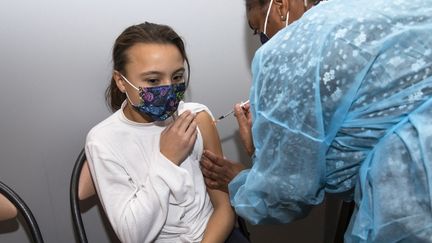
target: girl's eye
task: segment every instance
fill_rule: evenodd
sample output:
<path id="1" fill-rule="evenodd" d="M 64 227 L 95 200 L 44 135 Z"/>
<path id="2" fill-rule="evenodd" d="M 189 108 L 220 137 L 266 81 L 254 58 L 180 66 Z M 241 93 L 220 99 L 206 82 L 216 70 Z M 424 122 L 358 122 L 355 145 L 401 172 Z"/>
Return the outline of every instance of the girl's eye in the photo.
<path id="1" fill-rule="evenodd" d="M 183 74 L 179 75 L 177 75 L 173 77 L 173 80 L 176 82 L 182 82 L 184 78 Z"/>
<path id="2" fill-rule="evenodd" d="M 154 86 L 159 86 L 160 84 L 160 80 L 158 79 L 154 79 L 150 78 L 152 79 L 146 79 L 145 82 L 147 85 Z"/>
<path id="3" fill-rule="evenodd" d="M 146 82 L 153 85 L 156 84 L 160 83 L 159 82 L 159 80 L 157 79 L 147 79 Z"/>

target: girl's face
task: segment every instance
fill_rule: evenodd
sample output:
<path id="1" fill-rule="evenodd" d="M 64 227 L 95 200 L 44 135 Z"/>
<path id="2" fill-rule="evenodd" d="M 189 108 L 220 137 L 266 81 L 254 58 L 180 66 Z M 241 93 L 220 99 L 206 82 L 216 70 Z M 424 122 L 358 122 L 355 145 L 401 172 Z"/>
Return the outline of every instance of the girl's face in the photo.
<path id="1" fill-rule="evenodd" d="M 139 43 L 132 46 L 127 52 L 127 58 L 128 62 L 125 66 L 125 76 L 135 87 L 150 87 L 166 85 L 183 82 L 185 81 L 185 75 L 184 60 L 180 52 L 175 45 L 169 44 L 153 44 Z M 123 92 L 127 92 L 129 97 L 134 104 L 139 104 L 140 102 L 138 91 L 121 78 L 121 77 L 116 71 L 114 75 L 118 88 Z"/>

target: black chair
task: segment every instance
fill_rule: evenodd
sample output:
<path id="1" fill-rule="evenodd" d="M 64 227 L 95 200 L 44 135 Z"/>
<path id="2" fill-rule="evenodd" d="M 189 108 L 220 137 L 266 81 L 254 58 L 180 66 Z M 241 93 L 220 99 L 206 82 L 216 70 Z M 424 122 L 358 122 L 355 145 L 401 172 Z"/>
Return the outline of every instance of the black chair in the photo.
<path id="1" fill-rule="evenodd" d="M 75 163 L 72 173 L 70 185 L 70 202 L 73 222 L 74 228 L 77 234 L 80 243 L 88 243 L 87 237 L 81 215 L 80 201 L 87 197 L 92 196 L 90 194 L 94 193 L 94 186 L 91 180 L 91 178 L 87 178 L 84 183 L 87 185 L 80 185 L 80 178 L 83 171 L 84 166 L 86 163 L 86 157 L 84 149 L 82 149 Z M 238 217 L 237 223 L 242 234 L 249 240 L 249 233 L 245 221 L 240 217 Z M 90 189 L 85 187 L 92 187 Z M 88 191 L 92 191 L 89 194 Z M 86 176 L 90 174 L 87 173 Z"/>
<path id="2" fill-rule="evenodd" d="M 33 241 L 33 242 L 38 243 L 42 243 L 44 242 L 38 225 L 36 220 L 33 215 L 30 209 L 25 203 L 18 195 L 18 194 L 1 181 L 0 184 L 0 193 L 6 197 L 16 208 L 21 214 L 23 217 L 29 229 L 30 234 Z"/>
<path id="3" fill-rule="evenodd" d="M 239 216 L 237 216 L 237 221 L 239 228 L 240 232 L 250 241 L 250 232 L 248 231 L 246 223 L 244 219 Z"/>
<path id="4" fill-rule="evenodd" d="M 80 203 L 79 192 L 79 187 L 80 177 L 83 166 L 86 162 L 86 158 L 84 148 L 80 153 L 75 163 L 72 173 L 70 184 L 70 202 L 73 224 L 74 228 L 78 236 L 78 241 L 81 243 L 86 243 L 88 242 L 86 234 L 81 215 Z"/>

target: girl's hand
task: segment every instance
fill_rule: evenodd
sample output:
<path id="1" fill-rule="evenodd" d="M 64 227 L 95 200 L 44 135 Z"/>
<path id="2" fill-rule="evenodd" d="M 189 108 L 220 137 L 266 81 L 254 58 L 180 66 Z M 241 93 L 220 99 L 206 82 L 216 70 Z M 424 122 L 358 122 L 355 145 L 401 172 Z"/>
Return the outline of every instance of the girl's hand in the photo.
<path id="1" fill-rule="evenodd" d="M 253 142 L 251 129 L 252 121 L 252 115 L 250 111 L 250 104 L 248 103 L 243 106 L 243 108 L 240 104 L 236 104 L 234 109 L 236 118 L 238 123 L 240 135 L 243 145 L 246 151 L 249 156 L 252 156 L 255 150 L 255 148 Z"/>
<path id="2" fill-rule="evenodd" d="M 195 115 L 188 111 L 186 111 L 183 113 L 161 133 L 160 140 L 160 151 L 164 156 L 175 164 L 179 165 L 185 160 L 192 150 L 196 140 L 197 134 L 197 125 L 195 121 Z"/>

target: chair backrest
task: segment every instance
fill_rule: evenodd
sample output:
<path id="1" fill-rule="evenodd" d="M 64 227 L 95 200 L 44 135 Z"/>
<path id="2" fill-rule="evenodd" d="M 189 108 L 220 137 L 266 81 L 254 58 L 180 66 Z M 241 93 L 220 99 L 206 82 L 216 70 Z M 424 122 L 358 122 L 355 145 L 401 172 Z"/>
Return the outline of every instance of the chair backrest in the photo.
<path id="1" fill-rule="evenodd" d="M 240 231 L 247 239 L 248 240 L 250 241 L 250 232 L 248 230 L 246 222 L 242 217 L 238 216 L 237 217 L 237 223 Z"/>
<path id="2" fill-rule="evenodd" d="M 38 225 L 36 220 L 33 215 L 30 209 L 25 203 L 19 196 L 19 195 L 5 184 L 2 182 L 0 182 L 0 194 L 2 194 L 15 208 L 15 210 L 18 210 L 22 215 L 29 229 L 33 242 L 38 243 L 42 243 L 44 242 Z"/>
<path id="3" fill-rule="evenodd" d="M 84 149 L 82 149 L 75 163 L 72 173 L 70 185 L 70 200 L 71 210 L 74 228 L 78 236 L 79 243 L 86 243 L 88 242 L 86 234 L 81 215 L 80 200 L 83 200 L 95 195 L 95 190 L 94 186 L 88 166 Z"/>

